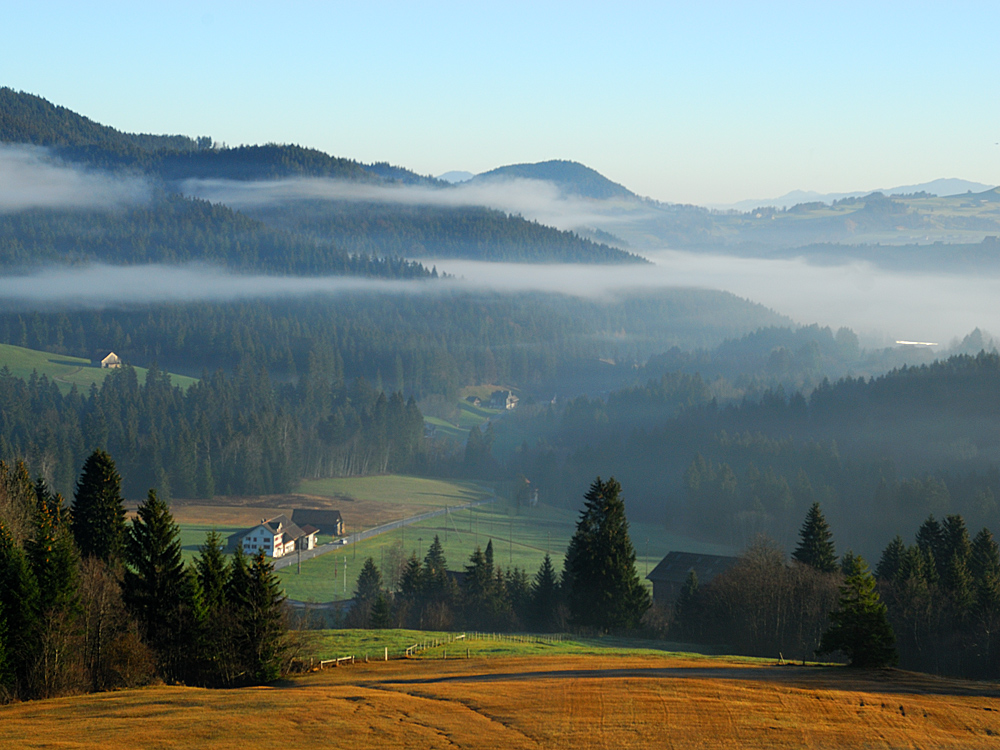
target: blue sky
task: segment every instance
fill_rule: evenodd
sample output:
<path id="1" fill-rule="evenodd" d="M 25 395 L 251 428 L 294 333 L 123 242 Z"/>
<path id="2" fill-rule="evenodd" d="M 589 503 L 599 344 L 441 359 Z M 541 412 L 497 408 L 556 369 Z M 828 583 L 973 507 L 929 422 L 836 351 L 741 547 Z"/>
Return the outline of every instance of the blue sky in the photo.
<path id="1" fill-rule="evenodd" d="M 561 158 L 580 161 L 640 193 L 666 201 L 707 203 L 776 196 L 796 188 L 829 191 L 861 190 L 956 177 L 994 184 L 1000 181 L 1000 82 L 996 55 L 1000 3 L 721 3 L 363 3 L 316 2 L 28 3 L 3 1 L 0 84 L 35 93 L 112 126 L 131 131 L 206 134 L 228 143 L 293 142 L 363 161 L 390 161 L 429 175 L 452 170 L 484 171 L 503 164 Z"/>

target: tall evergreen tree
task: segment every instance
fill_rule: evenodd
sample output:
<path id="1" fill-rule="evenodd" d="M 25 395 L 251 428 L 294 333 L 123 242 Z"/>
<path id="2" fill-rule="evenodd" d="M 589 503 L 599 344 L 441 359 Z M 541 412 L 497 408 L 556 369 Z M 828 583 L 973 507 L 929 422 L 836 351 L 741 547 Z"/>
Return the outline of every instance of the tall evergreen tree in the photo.
<path id="1" fill-rule="evenodd" d="M 847 577 L 842 587 L 838 609 L 830 615 L 832 625 L 823 635 L 817 653 L 823 654 L 840 651 L 848 656 L 850 667 L 875 668 L 895 665 L 899 660 L 895 645 L 895 635 L 889 621 L 886 606 L 882 603 L 876 587 L 876 581 L 862 558 L 856 557 L 858 564 L 853 573 Z"/>
<path id="2" fill-rule="evenodd" d="M 2 522 L 0 522 L 0 610 L 5 616 L 7 635 L 7 650 L 15 680 L 16 692 L 27 698 L 32 693 L 31 669 L 38 652 L 40 594 L 37 583 L 22 549 L 18 547 Z"/>
<path id="3" fill-rule="evenodd" d="M 218 612 L 225 602 L 225 592 L 228 576 L 221 535 L 213 528 L 206 536 L 205 542 L 199 549 L 199 554 L 194 563 L 201 591 L 201 596 L 205 607 L 209 614 Z"/>
<path id="4" fill-rule="evenodd" d="M 559 598 L 559 581 L 550 556 L 547 552 L 534 579 L 531 594 L 532 623 L 534 627 L 544 631 L 551 631 L 556 629 L 557 625 Z"/>
<path id="5" fill-rule="evenodd" d="M 814 502 L 807 513 L 806 518 L 800 531 L 800 544 L 792 554 L 793 558 L 802 563 L 822 572 L 834 572 L 837 567 L 837 559 L 830 529 L 822 513 L 818 502 Z"/>
<path id="6" fill-rule="evenodd" d="M 125 529 L 125 513 L 121 491 L 121 478 L 110 455 L 102 450 L 95 450 L 85 462 L 78 482 L 72 512 L 74 537 L 82 557 L 95 557 L 105 562 L 117 561 L 121 555 Z"/>
<path id="7" fill-rule="evenodd" d="M 630 539 L 620 484 L 612 477 L 605 483 L 598 476 L 586 494 L 584 507 L 567 551 L 565 568 L 569 573 L 568 605 L 573 624 L 606 632 L 611 630 L 634 628 L 651 603 L 648 592 L 642 584 L 635 569 L 636 554 Z"/>
<path id="8" fill-rule="evenodd" d="M 124 600 L 137 621 L 145 640 L 157 655 L 161 672 L 170 679 L 179 677 L 178 670 L 183 667 L 183 644 L 187 634 L 183 632 L 182 595 L 185 584 L 179 530 L 166 503 L 158 497 L 155 490 L 150 489 L 146 499 L 138 508 L 137 514 L 126 534 L 125 553 Z"/>

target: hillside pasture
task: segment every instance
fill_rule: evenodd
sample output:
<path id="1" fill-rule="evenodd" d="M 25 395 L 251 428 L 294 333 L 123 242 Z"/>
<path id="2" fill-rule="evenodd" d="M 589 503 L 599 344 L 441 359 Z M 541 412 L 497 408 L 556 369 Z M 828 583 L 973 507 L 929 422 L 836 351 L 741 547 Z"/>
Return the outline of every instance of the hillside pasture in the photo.
<path id="1" fill-rule="evenodd" d="M 0 344 L 0 367 L 6 366 L 14 377 L 29 379 L 33 371 L 46 376 L 55 383 L 63 393 L 68 393 L 74 385 L 82 392 L 86 392 L 93 383 L 100 386 L 112 370 L 96 366 L 88 359 L 55 354 L 6 344 Z M 185 390 L 192 384 L 198 381 L 194 378 L 170 373 L 171 382 Z M 148 371 L 146 368 L 134 367 L 140 383 L 144 383 Z"/>
<path id="2" fill-rule="evenodd" d="M 569 656 L 429 660 L 425 659 L 362 663 L 294 678 L 261 688 L 213 690 L 165 686 L 39 701 L 0 707 L 0 724 L 20 746 L 133 750 L 140 732 L 142 746 L 200 749 L 347 744 L 357 749 L 412 748 L 746 748 L 995 748 L 1000 734 L 999 685 L 961 682 L 896 671 L 866 672 L 833 667 L 796 667 L 677 655 L 627 656 Z"/>

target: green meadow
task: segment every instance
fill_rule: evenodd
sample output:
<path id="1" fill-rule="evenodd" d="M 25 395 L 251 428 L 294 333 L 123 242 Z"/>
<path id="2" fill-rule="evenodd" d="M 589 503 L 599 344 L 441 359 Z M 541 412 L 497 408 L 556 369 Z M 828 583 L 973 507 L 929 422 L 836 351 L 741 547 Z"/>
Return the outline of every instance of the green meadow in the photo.
<path id="1" fill-rule="evenodd" d="M 0 344 L 0 367 L 6 367 L 12 375 L 19 378 L 28 379 L 34 371 L 40 376 L 44 375 L 57 384 L 61 391 L 65 393 L 69 392 L 74 385 L 81 391 L 87 391 L 92 384 L 101 385 L 111 370 L 95 366 L 89 359 L 54 354 L 6 344 Z M 171 374 L 172 383 L 186 390 L 197 379 L 181 375 Z M 140 384 L 144 382 L 148 371 L 146 368 L 135 367 Z"/>

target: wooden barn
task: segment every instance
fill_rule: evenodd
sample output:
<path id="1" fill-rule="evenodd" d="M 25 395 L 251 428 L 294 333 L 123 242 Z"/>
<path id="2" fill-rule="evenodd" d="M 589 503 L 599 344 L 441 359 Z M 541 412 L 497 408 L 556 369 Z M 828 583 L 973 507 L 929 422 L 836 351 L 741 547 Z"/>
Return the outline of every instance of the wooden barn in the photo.
<path id="1" fill-rule="evenodd" d="M 733 567 L 737 561 L 737 557 L 673 551 L 668 553 L 646 578 L 651 581 L 653 586 L 653 600 L 658 604 L 672 604 L 678 596 L 689 574 L 693 570 L 700 586 L 705 585 L 718 575 Z"/>

